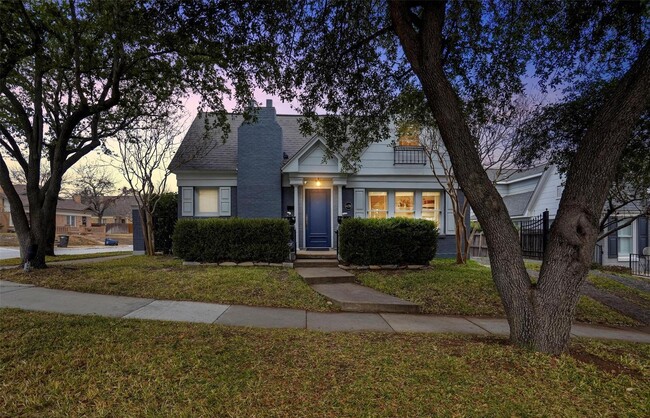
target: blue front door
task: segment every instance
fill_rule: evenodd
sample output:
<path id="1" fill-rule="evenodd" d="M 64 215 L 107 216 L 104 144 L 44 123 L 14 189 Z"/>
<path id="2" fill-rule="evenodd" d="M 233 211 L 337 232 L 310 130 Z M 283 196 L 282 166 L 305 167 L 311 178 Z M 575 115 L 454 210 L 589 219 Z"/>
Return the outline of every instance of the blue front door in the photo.
<path id="1" fill-rule="evenodd" d="M 309 248 L 331 248 L 331 217 L 330 190 L 322 189 L 305 189 L 305 212 L 306 234 L 306 246 Z"/>

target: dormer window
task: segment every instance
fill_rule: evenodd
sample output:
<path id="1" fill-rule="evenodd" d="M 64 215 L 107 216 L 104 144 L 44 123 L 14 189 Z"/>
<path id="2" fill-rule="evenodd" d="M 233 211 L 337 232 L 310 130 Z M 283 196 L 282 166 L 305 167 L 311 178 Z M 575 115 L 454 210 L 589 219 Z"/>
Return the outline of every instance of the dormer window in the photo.
<path id="1" fill-rule="evenodd" d="M 411 122 L 409 123 L 404 123 L 399 127 L 398 132 L 398 146 L 421 146 L 420 141 L 420 126 L 416 123 Z"/>
<path id="2" fill-rule="evenodd" d="M 424 149 L 420 142 L 420 133 L 421 129 L 419 124 L 410 122 L 411 123 L 404 123 L 398 128 L 397 132 L 398 138 L 394 147 L 394 165 L 409 164 L 425 165 L 427 161 Z"/>

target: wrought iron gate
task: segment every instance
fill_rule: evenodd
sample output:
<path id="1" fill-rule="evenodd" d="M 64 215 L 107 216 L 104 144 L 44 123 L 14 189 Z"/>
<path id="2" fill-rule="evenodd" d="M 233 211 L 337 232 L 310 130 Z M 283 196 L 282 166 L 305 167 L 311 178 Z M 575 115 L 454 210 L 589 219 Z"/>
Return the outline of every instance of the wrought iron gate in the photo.
<path id="1" fill-rule="evenodd" d="M 542 259 L 548 242 L 549 230 L 549 213 L 547 209 L 540 215 L 530 220 L 521 222 L 520 227 L 520 242 L 524 258 Z"/>

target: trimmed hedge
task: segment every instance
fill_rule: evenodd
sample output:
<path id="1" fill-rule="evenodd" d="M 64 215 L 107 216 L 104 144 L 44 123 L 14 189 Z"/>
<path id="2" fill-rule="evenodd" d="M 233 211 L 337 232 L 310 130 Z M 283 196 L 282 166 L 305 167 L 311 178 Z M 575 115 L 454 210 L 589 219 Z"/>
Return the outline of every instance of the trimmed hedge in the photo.
<path id="1" fill-rule="evenodd" d="M 176 225 L 173 237 L 173 254 L 187 261 L 210 262 L 220 262 L 229 261 L 238 262 L 251 261 L 281 263 L 288 258 L 290 251 L 288 243 L 290 239 L 290 229 L 287 221 L 280 219 L 249 219 L 230 218 L 226 219 L 179 219 Z"/>
<path id="2" fill-rule="evenodd" d="M 418 219 L 397 218 L 383 219 L 359 219 L 354 218 L 344 220 L 339 227 L 339 254 L 344 261 L 353 264 L 362 265 L 409 264 L 427 264 L 434 258 L 437 248 L 438 230 L 435 222 Z"/>

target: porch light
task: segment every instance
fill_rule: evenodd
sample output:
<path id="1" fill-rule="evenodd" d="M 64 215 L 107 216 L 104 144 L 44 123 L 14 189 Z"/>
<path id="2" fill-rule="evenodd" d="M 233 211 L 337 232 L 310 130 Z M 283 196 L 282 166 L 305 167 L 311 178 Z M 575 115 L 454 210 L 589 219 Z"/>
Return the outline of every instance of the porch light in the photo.
<path id="1" fill-rule="evenodd" d="M 320 183 L 319 177 L 316 182 L 316 186 L 319 187 L 321 186 L 321 181 Z"/>

